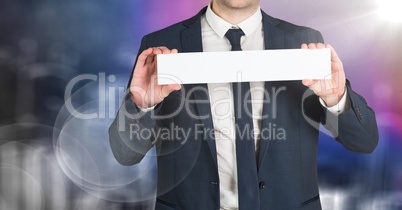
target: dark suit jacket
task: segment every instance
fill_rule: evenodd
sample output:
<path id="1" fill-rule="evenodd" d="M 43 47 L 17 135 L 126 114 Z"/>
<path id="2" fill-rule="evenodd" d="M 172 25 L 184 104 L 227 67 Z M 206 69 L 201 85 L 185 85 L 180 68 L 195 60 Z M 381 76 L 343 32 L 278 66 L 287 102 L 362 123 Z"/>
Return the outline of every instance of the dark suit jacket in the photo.
<path id="1" fill-rule="evenodd" d="M 206 84 L 183 85 L 182 90 L 173 92 L 152 111 L 145 114 L 139 111 L 129 97 L 124 101 L 115 120 L 109 130 L 111 147 L 116 158 L 123 165 L 138 164 L 150 148 L 156 145 L 158 172 L 158 195 L 155 209 L 160 210 L 182 209 L 195 210 L 202 209 L 206 210 L 219 209 L 220 200 L 217 161 L 210 107 Z M 286 89 L 276 97 L 276 106 L 273 102 L 264 104 L 263 115 L 268 114 L 268 118 L 262 120 L 262 129 L 271 127 L 271 135 L 261 136 L 258 159 L 258 177 L 260 181 L 258 186 L 249 186 L 260 188 L 261 209 L 321 209 L 318 189 L 316 160 L 319 122 L 332 132 L 336 140 L 349 150 L 360 153 L 371 153 L 378 143 L 378 132 L 374 113 L 367 105 L 364 99 L 351 89 L 349 82 L 347 82 L 348 96 L 351 102 L 351 108 L 338 117 L 324 110 L 316 96 L 298 81 L 282 81 L 280 82 L 266 82 L 264 87 L 268 90 Z M 200 18 L 205 12 L 205 7 L 200 13 L 189 19 L 143 37 L 139 53 L 149 47 L 164 46 L 177 49 L 181 52 L 202 52 L 202 44 Z M 263 25 L 266 49 L 279 49 L 300 48 L 301 44 L 323 42 L 321 34 L 313 29 L 294 25 L 271 17 L 263 12 Z M 286 130 L 285 140 L 275 139 L 273 127 Z M 169 135 L 157 135 L 156 131 L 169 131 Z M 181 129 L 188 133 L 174 132 Z M 182 108 L 182 102 L 190 102 Z M 132 117 L 126 113 L 139 114 Z M 154 135 L 150 135 L 150 130 L 154 130 Z M 144 131 L 142 135 L 138 135 L 140 131 Z M 174 113 L 169 117 L 162 117 Z"/>

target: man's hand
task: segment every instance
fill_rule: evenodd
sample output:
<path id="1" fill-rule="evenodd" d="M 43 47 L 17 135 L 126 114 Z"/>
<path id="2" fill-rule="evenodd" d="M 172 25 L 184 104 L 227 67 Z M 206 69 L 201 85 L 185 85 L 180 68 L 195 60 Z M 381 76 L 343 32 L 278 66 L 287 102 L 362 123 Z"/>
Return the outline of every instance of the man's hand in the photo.
<path id="1" fill-rule="evenodd" d="M 317 95 L 323 100 L 328 107 L 331 107 L 337 105 L 343 96 L 345 92 L 345 85 L 346 81 L 344 72 L 343 65 L 336 52 L 329 44 L 325 44 L 319 43 L 315 44 L 312 43 L 308 44 L 302 44 L 301 47 L 303 49 L 314 49 L 331 48 L 331 76 L 332 76 L 330 80 L 314 80 L 306 79 L 302 81 L 303 85 L 308 87 Z"/>
<path id="2" fill-rule="evenodd" d="M 142 108 L 146 108 L 150 107 L 159 103 L 173 91 L 181 88 L 180 84 L 158 85 L 157 78 L 157 59 L 156 55 L 163 54 L 178 53 L 177 49 L 170 50 L 165 47 L 155 47 L 153 48 L 149 48 L 143 51 L 139 56 L 135 67 L 133 76 L 130 85 L 131 99 L 138 107 Z"/>

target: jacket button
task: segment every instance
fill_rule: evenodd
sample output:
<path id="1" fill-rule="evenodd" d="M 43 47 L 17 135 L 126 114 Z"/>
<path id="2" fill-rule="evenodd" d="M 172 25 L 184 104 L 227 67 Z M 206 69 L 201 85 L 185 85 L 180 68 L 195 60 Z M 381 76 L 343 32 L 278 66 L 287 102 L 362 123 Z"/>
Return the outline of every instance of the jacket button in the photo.
<path id="1" fill-rule="evenodd" d="M 262 181 L 260 182 L 259 183 L 259 189 L 264 189 L 265 187 L 265 183 L 266 182 Z"/>

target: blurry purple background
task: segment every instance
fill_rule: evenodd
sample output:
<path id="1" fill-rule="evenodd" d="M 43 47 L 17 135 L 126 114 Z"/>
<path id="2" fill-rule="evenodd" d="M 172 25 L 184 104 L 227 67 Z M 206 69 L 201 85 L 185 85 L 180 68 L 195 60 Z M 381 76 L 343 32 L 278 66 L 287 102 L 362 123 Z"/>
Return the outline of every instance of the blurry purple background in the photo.
<path id="1" fill-rule="evenodd" d="M 54 0 L 1 0 L 0 6 L 0 209 L 153 209 L 156 171 L 153 149 L 140 165 L 128 167 L 120 166 L 114 159 L 109 147 L 107 130 L 119 105 L 143 35 L 190 17 L 207 4 L 208 0 L 196 1 L 181 0 L 171 1 L 141 0 L 123 0 L 119 1 L 105 0 L 66 1 Z M 376 114 L 380 132 L 380 144 L 372 155 L 360 155 L 349 152 L 329 137 L 323 134 L 320 138 L 318 163 L 321 199 L 324 210 L 365 209 L 402 209 L 402 23 L 384 19 L 378 14 L 379 6 L 375 0 L 301 1 L 290 0 L 274 1 L 261 1 L 261 8 L 272 16 L 300 25 L 308 26 L 321 31 L 326 42 L 334 46 L 344 63 L 347 77 L 351 81 L 353 89 L 363 95 Z M 96 117 L 92 119 L 79 119 L 73 116 L 65 105 L 66 99 L 81 113 L 95 113 Z M 82 78 L 83 76 L 91 79 L 82 80 L 72 87 L 72 96 L 64 98 L 66 89 L 74 78 Z"/>

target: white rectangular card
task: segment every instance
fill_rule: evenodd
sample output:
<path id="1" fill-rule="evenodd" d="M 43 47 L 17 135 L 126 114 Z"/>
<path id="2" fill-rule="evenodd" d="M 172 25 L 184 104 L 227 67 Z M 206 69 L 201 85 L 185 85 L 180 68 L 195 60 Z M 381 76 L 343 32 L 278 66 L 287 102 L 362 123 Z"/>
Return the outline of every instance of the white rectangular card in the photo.
<path id="1" fill-rule="evenodd" d="M 161 54 L 157 56 L 158 80 L 158 84 L 170 84 L 174 83 L 185 84 L 208 83 L 240 82 L 298 80 L 307 79 L 331 79 L 331 67 L 330 48 L 313 50 L 303 49 L 269 50 L 251 51 L 202 52 L 196 53 Z"/>

